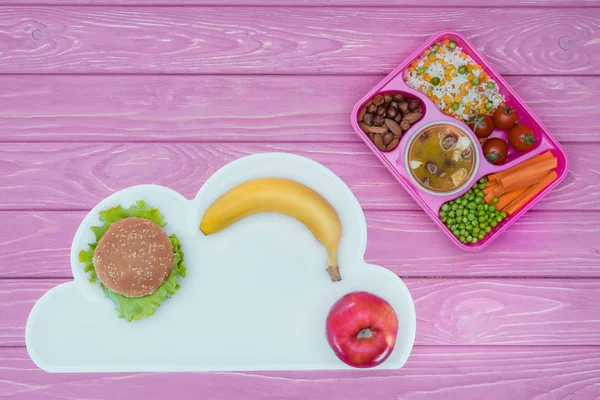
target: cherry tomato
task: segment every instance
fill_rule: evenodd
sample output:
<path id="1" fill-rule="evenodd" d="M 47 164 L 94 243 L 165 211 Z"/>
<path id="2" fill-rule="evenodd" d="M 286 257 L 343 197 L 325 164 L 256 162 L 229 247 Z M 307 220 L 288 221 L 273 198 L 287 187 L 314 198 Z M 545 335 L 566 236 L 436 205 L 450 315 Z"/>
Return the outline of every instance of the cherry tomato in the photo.
<path id="1" fill-rule="evenodd" d="M 493 131 L 495 129 L 495 125 L 493 119 L 488 115 L 483 115 L 474 118 L 469 121 L 469 126 L 473 131 L 477 137 L 481 138 L 485 138 L 489 136 Z"/>
<path id="2" fill-rule="evenodd" d="M 506 158 L 508 151 L 508 147 L 505 141 L 501 139 L 497 138 L 491 138 L 485 142 L 482 147 L 484 155 L 489 163 L 497 165 L 503 163 Z"/>
<path id="3" fill-rule="evenodd" d="M 537 140 L 536 136 L 530 128 L 524 125 L 517 125 L 509 130 L 508 137 L 508 143 L 513 147 L 519 151 L 524 152 L 531 150 L 534 146 Z"/>
<path id="4" fill-rule="evenodd" d="M 500 107 L 494 112 L 493 116 L 493 120 L 497 128 L 501 129 L 506 131 L 510 129 L 515 125 L 516 119 L 516 115 L 513 109 L 509 107 Z"/>

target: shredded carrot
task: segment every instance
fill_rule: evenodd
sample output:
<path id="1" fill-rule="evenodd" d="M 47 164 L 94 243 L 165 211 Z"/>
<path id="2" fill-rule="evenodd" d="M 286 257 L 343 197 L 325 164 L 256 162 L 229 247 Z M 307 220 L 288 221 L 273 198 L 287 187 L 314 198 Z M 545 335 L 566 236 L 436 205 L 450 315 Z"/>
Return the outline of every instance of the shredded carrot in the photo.
<path id="1" fill-rule="evenodd" d="M 548 160 L 543 160 L 536 163 L 530 165 L 524 169 L 520 169 L 500 179 L 501 184 L 505 187 L 510 187 L 522 180 L 534 175 L 538 175 L 544 172 L 548 172 L 557 167 L 557 159 L 553 157 Z"/>
<path id="2" fill-rule="evenodd" d="M 519 170 L 541 161 L 550 159 L 554 157 L 549 150 L 541 154 L 533 157 L 511 168 L 501 172 L 492 174 L 488 176 L 488 180 L 493 182 L 497 182 L 502 178 L 511 174 Z"/>
<path id="3" fill-rule="evenodd" d="M 518 200 L 513 201 L 506 209 L 506 212 L 511 215 L 520 209 L 525 205 L 559 176 L 553 170 L 544 178 L 539 182 L 532 186 L 524 193 L 520 196 Z"/>

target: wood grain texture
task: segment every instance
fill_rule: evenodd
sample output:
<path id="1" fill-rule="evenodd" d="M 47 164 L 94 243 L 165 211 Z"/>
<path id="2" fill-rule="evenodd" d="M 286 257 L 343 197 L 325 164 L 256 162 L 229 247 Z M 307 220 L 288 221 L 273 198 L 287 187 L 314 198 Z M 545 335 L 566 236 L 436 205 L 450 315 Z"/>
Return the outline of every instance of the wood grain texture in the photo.
<path id="1" fill-rule="evenodd" d="M 406 278 L 405 281 L 414 299 L 417 315 L 416 345 L 597 345 L 600 341 L 600 312 L 597 306 L 597 300 L 600 295 L 600 282 L 595 280 L 555 279 L 495 279 L 491 280 L 467 279 L 428 279 Z M 36 301 L 50 288 L 65 281 L 58 279 L 10 279 L 0 281 L 0 346 L 23 346 L 26 321 L 29 313 Z"/>
<path id="2" fill-rule="evenodd" d="M 458 29 L 471 39 L 501 74 L 547 75 L 574 74 L 597 74 L 600 61 L 592 56 L 600 49 L 600 8 L 526 9 L 446 8 L 441 12 L 436 8 L 341 8 L 227 7 L 223 8 L 147 7 L 6 7 L 0 8 L 0 37 L 4 44 L 0 58 L 0 70 L 4 73 L 200 73 L 204 74 L 259 73 L 302 74 L 371 73 L 387 73 L 411 53 L 430 35 L 442 29 Z M 567 51 L 558 45 L 560 37 L 566 37 L 574 43 Z"/>
<path id="3" fill-rule="evenodd" d="M 200 187 L 217 169 L 239 157 L 262 152 L 289 152 L 309 157 L 323 164 L 339 175 L 351 189 L 365 209 L 398 209 L 421 210 L 400 185 L 363 143 L 349 144 L 300 143 L 262 144 L 213 144 L 187 143 L 173 144 L 151 143 L 0 143 L 0 210 L 26 210 L 31 209 L 64 210 L 89 210 L 103 198 L 118 190 L 137 184 L 153 183 L 169 187 L 189 198 L 194 197 Z M 570 170 L 565 180 L 536 205 L 537 210 L 600 210 L 600 199 L 598 195 L 600 167 L 599 145 L 567 144 L 565 148 L 570 160 Z"/>
<path id="4" fill-rule="evenodd" d="M 600 235 L 600 212 L 568 212 L 534 211 L 527 213 L 482 254 L 465 252 L 453 245 L 422 211 L 367 211 L 368 239 L 366 258 L 368 262 L 381 265 L 404 277 L 436 276 L 459 277 L 501 277 L 510 276 L 533 277 L 600 277 L 600 255 L 598 239 Z M 72 278 L 69 256 L 72 239 L 86 212 L 46 211 L 20 212 L 0 211 L 0 219 L 5 229 L 0 230 L 0 278 Z"/>
<path id="5" fill-rule="evenodd" d="M 380 400 L 480 399 L 493 400 L 562 400 L 566 399 L 595 400 L 600 393 L 600 349 L 596 347 L 484 347 L 439 347 L 415 347 L 406 365 L 401 370 L 383 371 L 371 370 L 353 371 L 273 372 L 229 373 L 161 373 L 93 374 L 49 374 L 37 369 L 23 348 L 0 348 L 0 393 L 14 400 L 48 400 L 63 399 L 128 400 L 141 397 L 148 400 L 195 398 L 200 395 L 213 400 L 247 399 L 328 400 L 336 398 L 347 400 L 371 399 L 375 393 Z"/>
<path id="6" fill-rule="evenodd" d="M 216 5 L 241 6 L 265 6 L 265 0 L 178 0 L 171 1 L 165 0 L 50 0 L 19 0 L 18 3 L 24 5 L 93 5 L 97 6 L 104 5 L 162 5 L 173 6 L 177 5 L 190 6 L 212 6 Z M 478 0 L 435 0 L 424 3 L 418 0 L 380 0 L 368 2 L 368 7 L 377 6 L 424 6 L 431 7 L 442 6 L 479 7 L 483 4 Z M 319 6 L 324 7 L 353 6 L 366 6 L 365 0 L 270 0 L 268 6 Z M 496 7 L 556 7 L 567 6 L 563 0 L 497 0 L 492 4 Z M 568 3 L 568 7 L 599 7 L 596 0 L 573 0 Z"/>
<path id="7" fill-rule="evenodd" d="M 350 124 L 350 113 L 355 103 L 384 77 L 380 76 L 99 76 L 0 76 L 0 141 L 218 141 L 222 142 L 247 141 L 288 142 L 329 141 L 360 142 Z M 559 141 L 567 142 L 599 142 L 600 121 L 597 117 L 596 100 L 600 77 L 519 77 L 507 77 L 510 84 Z"/>

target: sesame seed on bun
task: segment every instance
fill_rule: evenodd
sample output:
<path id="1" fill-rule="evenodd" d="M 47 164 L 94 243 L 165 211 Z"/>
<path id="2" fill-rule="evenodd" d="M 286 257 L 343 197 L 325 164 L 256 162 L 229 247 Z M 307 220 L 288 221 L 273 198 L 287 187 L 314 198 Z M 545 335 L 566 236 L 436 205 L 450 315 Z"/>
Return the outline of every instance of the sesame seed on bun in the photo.
<path id="1" fill-rule="evenodd" d="M 94 253 L 93 262 L 96 273 L 99 279 L 108 289 L 127 297 L 140 297 L 154 293 L 163 283 L 174 268 L 174 256 L 173 249 L 170 239 L 161 227 L 152 221 L 142 218 L 131 217 L 120 220 L 112 224 L 99 241 Z"/>

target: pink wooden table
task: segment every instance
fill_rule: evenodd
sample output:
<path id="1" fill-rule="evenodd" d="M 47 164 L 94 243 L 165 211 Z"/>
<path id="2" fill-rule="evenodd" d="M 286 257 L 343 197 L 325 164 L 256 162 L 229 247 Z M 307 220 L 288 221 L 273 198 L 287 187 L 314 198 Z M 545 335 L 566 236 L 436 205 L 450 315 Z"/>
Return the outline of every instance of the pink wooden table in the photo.
<path id="1" fill-rule="evenodd" d="M 0 7 L 0 302 L 0 399 L 168 399 L 191 398 L 230 399 L 532 399 L 598 399 L 600 395 L 600 2 L 588 0 L 561 1 L 496 0 L 491 8 L 477 0 L 429 0 L 372 0 L 224 0 L 16 0 Z M 416 345 L 406 367 L 396 371 L 292 372 L 175 374 L 48 374 L 34 367 L 24 347 L 24 328 L 31 306 L 49 288 L 71 278 L 68 256 L 72 236 L 87 210 L 104 197 L 131 184 L 160 183 L 191 197 L 215 170 L 238 157 L 263 151 L 286 151 L 308 156 L 328 166 L 346 181 L 365 208 L 369 230 L 367 261 L 386 266 L 404 278 L 415 299 L 418 319 Z M 482 254 L 471 254 L 455 249 L 352 132 L 348 117 L 354 102 L 436 30 L 459 29 L 476 45 L 563 144 L 572 164 L 566 180 Z"/>

